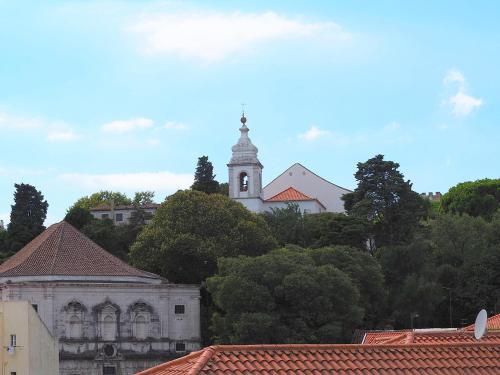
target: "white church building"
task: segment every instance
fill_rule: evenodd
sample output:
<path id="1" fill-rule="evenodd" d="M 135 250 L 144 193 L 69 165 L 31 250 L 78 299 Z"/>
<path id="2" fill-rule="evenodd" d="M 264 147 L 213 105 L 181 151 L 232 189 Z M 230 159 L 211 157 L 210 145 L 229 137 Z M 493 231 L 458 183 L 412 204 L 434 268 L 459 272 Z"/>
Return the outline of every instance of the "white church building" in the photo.
<path id="1" fill-rule="evenodd" d="M 229 197 L 241 203 L 253 212 L 261 212 L 270 211 L 274 208 L 284 208 L 290 203 L 297 204 L 303 213 L 313 213 L 330 212 L 343 213 L 345 208 L 341 196 L 352 191 L 334 184 L 317 175 L 299 163 L 294 164 L 264 187 L 262 187 L 262 172 L 263 166 L 257 157 L 258 151 L 257 147 L 253 144 L 248 136 L 249 129 L 246 125 L 247 118 L 243 115 L 241 118 L 240 137 L 238 141 L 232 148 L 232 156 L 228 164 L 229 180 Z"/>

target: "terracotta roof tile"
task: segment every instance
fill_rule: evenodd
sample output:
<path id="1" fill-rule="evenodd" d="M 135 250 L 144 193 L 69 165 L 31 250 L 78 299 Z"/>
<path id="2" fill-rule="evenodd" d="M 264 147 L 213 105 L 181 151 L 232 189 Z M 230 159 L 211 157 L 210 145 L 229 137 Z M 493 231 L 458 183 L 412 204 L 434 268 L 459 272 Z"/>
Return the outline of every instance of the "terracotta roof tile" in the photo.
<path id="1" fill-rule="evenodd" d="M 0 265 L 0 277 L 31 276 L 128 276 L 154 278 L 158 280 L 159 276 L 136 269 L 106 251 L 68 223 L 63 221 L 49 227 L 18 252 Z"/>
<path id="2" fill-rule="evenodd" d="M 399 344 L 448 343 L 474 343 L 478 341 L 474 338 L 473 332 L 467 331 L 434 330 L 424 331 L 420 331 L 392 331 L 370 332 L 366 333 L 362 344 L 375 345 Z M 496 343 L 500 344 L 500 332 L 491 332 L 484 335 L 480 342 L 491 343 Z"/>
<path id="3" fill-rule="evenodd" d="M 137 375 L 179 375 L 183 374 L 194 375 L 200 374 L 207 375 L 248 375 L 311 374 L 315 375 L 328 374 L 348 375 L 367 374 L 387 375 L 426 374 L 446 375 L 467 374 L 477 375 L 490 374 L 500 374 L 500 344 L 485 343 L 393 345 L 258 345 L 236 346 L 213 346 L 141 372 Z"/>
<path id="4" fill-rule="evenodd" d="M 266 201 L 275 202 L 298 201 L 307 201 L 316 200 L 312 198 L 293 188 L 294 187 L 290 187 L 285 190 L 273 196 L 266 200 Z"/>
<path id="5" fill-rule="evenodd" d="M 491 332 L 494 331 L 500 331 L 500 314 L 497 314 L 487 319 L 487 331 Z M 474 331 L 475 325 L 473 324 L 464 328 L 463 330 L 468 331 Z"/>

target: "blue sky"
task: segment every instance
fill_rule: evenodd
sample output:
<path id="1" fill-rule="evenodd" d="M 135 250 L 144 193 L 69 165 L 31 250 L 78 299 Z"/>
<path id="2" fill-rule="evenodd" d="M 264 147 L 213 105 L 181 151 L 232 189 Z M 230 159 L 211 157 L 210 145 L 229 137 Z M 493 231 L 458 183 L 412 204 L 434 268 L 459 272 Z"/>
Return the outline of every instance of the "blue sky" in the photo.
<path id="1" fill-rule="evenodd" d="M 159 201 L 166 195 L 190 184 L 198 156 L 207 155 L 213 161 L 219 181 L 226 181 L 230 147 L 237 141 L 241 103 L 245 102 L 251 139 L 258 146 L 266 183 L 296 161 L 336 184 L 354 189 L 356 164 L 380 153 L 401 164 L 401 169 L 417 191 L 444 191 L 459 182 L 487 177 L 499 178 L 500 141 L 499 118 L 500 3 L 491 1 L 442 1 L 438 2 L 362 1 L 253 2 L 131 1 L 0 1 L 0 218 L 8 220 L 15 182 L 31 183 L 42 191 L 49 203 L 48 224 L 61 220 L 69 206 L 80 197 L 105 188 L 130 193 L 140 190 L 155 190 Z"/>

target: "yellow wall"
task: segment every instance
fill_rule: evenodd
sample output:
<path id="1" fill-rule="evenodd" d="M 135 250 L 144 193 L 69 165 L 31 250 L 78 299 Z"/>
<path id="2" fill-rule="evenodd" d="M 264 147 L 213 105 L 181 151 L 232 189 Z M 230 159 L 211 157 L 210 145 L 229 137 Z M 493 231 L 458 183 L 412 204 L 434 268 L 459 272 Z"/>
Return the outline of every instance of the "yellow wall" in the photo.
<path id="1" fill-rule="evenodd" d="M 13 371 L 18 375 L 57 375 L 59 372 L 57 343 L 38 316 L 31 304 L 25 301 L 18 301 L 14 302 L 0 302 L 0 340 L 2 347 L 0 352 L 1 368 L 0 375 L 10 375 Z M 15 334 L 17 339 L 16 346 L 13 354 L 8 354 L 7 348 L 10 344 L 11 334 Z"/>

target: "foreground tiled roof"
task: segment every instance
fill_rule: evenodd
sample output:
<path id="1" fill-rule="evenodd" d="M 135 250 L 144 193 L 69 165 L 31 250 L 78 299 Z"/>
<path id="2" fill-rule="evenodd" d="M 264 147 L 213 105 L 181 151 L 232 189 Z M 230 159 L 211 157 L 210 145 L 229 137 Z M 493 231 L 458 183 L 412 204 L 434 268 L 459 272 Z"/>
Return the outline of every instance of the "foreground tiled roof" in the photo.
<path id="1" fill-rule="evenodd" d="M 500 314 L 497 314 L 487 319 L 487 331 L 489 332 L 496 331 L 500 331 Z M 464 328 L 465 331 L 474 331 L 475 325 L 473 324 Z"/>
<path id="2" fill-rule="evenodd" d="M 89 209 L 91 211 L 111 211 L 111 207 L 110 205 L 102 204 L 103 205 L 96 206 Z M 117 205 L 112 208 L 116 211 L 119 210 L 131 210 L 136 208 L 136 206 L 132 205 Z M 148 204 L 140 206 L 140 209 L 155 209 L 159 208 L 162 204 L 151 203 L 153 204 Z"/>
<path id="3" fill-rule="evenodd" d="M 278 375 L 297 374 L 324 375 L 328 374 L 343 375 L 371 374 L 376 375 L 426 374 L 435 375 L 466 375 L 500 374 L 500 344 L 474 344 L 420 345 L 269 345 L 213 346 L 178 359 L 138 373 L 138 375 L 195 375 L 199 374 L 210 375 L 222 375 L 226 374 L 241 375 Z"/>
<path id="4" fill-rule="evenodd" d="M 402 344 L 447 343 L 476 343 L 473 332 L 442 330 L 431 330 L 427 331 L 398 331 L 376 332 L 367 332 L 364 338 L 363 344 L 377 345 L 398 344 L 404 345 Z M 496 343 L 500 344 L 500 333 L 487 333 L 481 340 L 481 342 L 488 343 Z"/>
<path id="5" fill-rule="evenodd" d="M 49 227 L 17 253 L 0 265 L 0 277 L 33 276 L 128 276 L 154 278 L 158 280 L 159 276 L 139 270 L 127 264 L 106 251 L 68 223 L 63 221 Z"/>
<path id="6" fill-rule="evenodd" d="M 290 201 L 307 201 L 316 200 L 312 198 L 293 188 L 294 187 L 290 187 L 285 190 L 273 196 L 266 200 L 267 201 L 277 202 Z"/>

